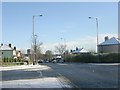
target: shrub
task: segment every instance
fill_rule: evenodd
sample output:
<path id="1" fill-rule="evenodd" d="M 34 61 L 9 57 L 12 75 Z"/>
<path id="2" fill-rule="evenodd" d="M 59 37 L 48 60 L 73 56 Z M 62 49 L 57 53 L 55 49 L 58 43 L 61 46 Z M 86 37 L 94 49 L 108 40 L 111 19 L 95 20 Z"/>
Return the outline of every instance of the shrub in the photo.
<path id="1" fill-rule="evenodd" d="M 100 61 L 103 62 L 118 63 L 120 62 L 119 60 L 120 56 L 120 52 L 119 54 L 115 53 L 111 53 L 111 54 L 104 55 L 104 54 L 100 56 Z"/>
<path id="2" fill-rule="evenodd" d="M 72 55 L 66 58 L 66 61 L 69 62 L 76 62 L 89 63 L 99 63 L 97 62 L 102 63 L 119 63 L 120 62 L 119 57 L 120 59 L 120 52 L 119 54 L 115 53 L 110 53 L 112 54 L 101 54 L 97 55 L 91 54 L 82 54 L 76 55 Z"/>

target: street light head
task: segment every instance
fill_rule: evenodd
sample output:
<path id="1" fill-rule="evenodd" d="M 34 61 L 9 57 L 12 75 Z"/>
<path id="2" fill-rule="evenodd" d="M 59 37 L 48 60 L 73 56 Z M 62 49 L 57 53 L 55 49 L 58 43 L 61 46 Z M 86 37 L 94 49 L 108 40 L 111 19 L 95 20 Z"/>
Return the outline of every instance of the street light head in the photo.
<path id="1" fill-rule="evenodd" d="M 35 33 L 34 38 L 36 39 L 38 37 Z"/>
<path id="2" fill-rule="evenodd" d="M 92 16 L 88 17 L 90 19 L 93 17 L 90 17 Z"/>
<path id="3" fill-rule="evenodd" d="M 34 36 L 37 37 L 36 33 Z"/>
<path id="4" fill-rule="evenodd" d="M 44 15 L 40 15 L 38 16 L 42 16 Z"/>

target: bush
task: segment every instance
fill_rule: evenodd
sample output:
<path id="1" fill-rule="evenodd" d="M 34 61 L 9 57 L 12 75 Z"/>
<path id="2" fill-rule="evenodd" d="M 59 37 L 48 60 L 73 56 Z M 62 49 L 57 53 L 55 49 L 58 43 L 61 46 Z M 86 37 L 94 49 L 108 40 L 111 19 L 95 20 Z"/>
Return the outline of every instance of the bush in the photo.
<path id="1" fill-rule="evenodd" d="M 89 63 L 99 63 L 97 62 L 104 63 L 119 63 L 120 62 L 119 57 L 120 59 L 120 52 L 119 54 L 115 53 L 110 53 L 112 54 L 101 54 L 97 55 L 91 54 L 82 54 L 76 55 L 72 55 L 66 58 L 66 61 L 69 62 L 76 62 Z"/>
<path id="2" fill-rule="evenodd" d="M 115 63 L 119 63 L 120 62 L 119 57 L 120 59 L 120 52 L 119 54 L 115 53 L 110 53 L 112 54 L 103 55 L 105 54 L 101 55 L 100 56 L 100 60 L 101 62 L 105 62 L 106 64 L 106 62 Z"/>

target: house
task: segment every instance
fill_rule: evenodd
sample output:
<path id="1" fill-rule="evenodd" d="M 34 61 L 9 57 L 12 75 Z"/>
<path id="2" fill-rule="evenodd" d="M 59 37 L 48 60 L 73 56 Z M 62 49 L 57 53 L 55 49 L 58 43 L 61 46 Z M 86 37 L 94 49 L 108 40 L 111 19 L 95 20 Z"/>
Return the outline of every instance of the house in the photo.
<path id="1" fill-rule="evenodd" d="M 10 43 L 9 45 L 5 44 L 3 45 L 2 43 L 0 47 L 0 51 L 1 55 L 0 53 L 0 58 L 9 58 L 20 59 L 22 54 L 21 53 L 20 49 L 19 51 L 15 49 L 17 48 L 15 47 L 12 48 Z"/>
<path id="2" fill-rule="evenodd" d="M 75 54 L 79 54 L 82 53 L 80 54 L 91 53 L 83 48 L 79 48 L 81 49 L 76 48 L 76 50 L 74 50 L 70 53 Z"/>
<path id="3" fill-rule="evenodd" d="M 6 45 L 1 44 L 0 49 L 0 54 L 1 52 L 0 57 L 5 58 L 12 58 L 13 56 L 13 50 L 10 43 L 9 45 L 4 44 Z"/>
<path id="4" fill-rule="evenodd" d="M 99 44 L 98 47 L 98 52 L 101 53 L 119 53 L 120 51 L 119 52 L 120 47 L 120 43 L 118 39 L 114 37 L 113 37 L 109 39 L 109 37 L 107 35 L 105 38 L 105 41 Z"/>

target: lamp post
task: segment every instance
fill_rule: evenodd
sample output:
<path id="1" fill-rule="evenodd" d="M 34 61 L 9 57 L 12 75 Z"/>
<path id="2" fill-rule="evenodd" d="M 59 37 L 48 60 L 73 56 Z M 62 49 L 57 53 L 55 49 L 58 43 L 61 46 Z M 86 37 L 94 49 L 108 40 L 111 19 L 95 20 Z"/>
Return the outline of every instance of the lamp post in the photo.
<path id="1" fill-rule="evenodd" d="M 33 65 L 37 64 L 36 63 L 36 38 L 37 40 L 36 36 L 38 35 L 35 35 L 34 28 L 34 21 L 35 17 L 39 17 L 38 16 L 40 17 L 44 15 L 33 15 L 33 48 L 34 46 L 33 55 Z"/>
<path id="2" fill-rule="evenodd" d="M 61 38 L 61 40 L 64 40 L 65 49 L 66 51 L 66 39 L 65 38 Z"/>
<path id="3" fill-rule="evenodd" d="M 98 36 L 98 18 L 90 17 L 88 18 L 91 19 L 95 19 L 96 21 L 96 25 L 97 37 L 97 53 L 99 53 L 98 48 L 99 41 Z"/>
<path id="4" fill-rule="evenodd" d="M 61 40 L 64 40 L 65 51 L 64 54 L 64 58 L 66 58 L 66 39 L 65 38 L 61 38 Z"/>

